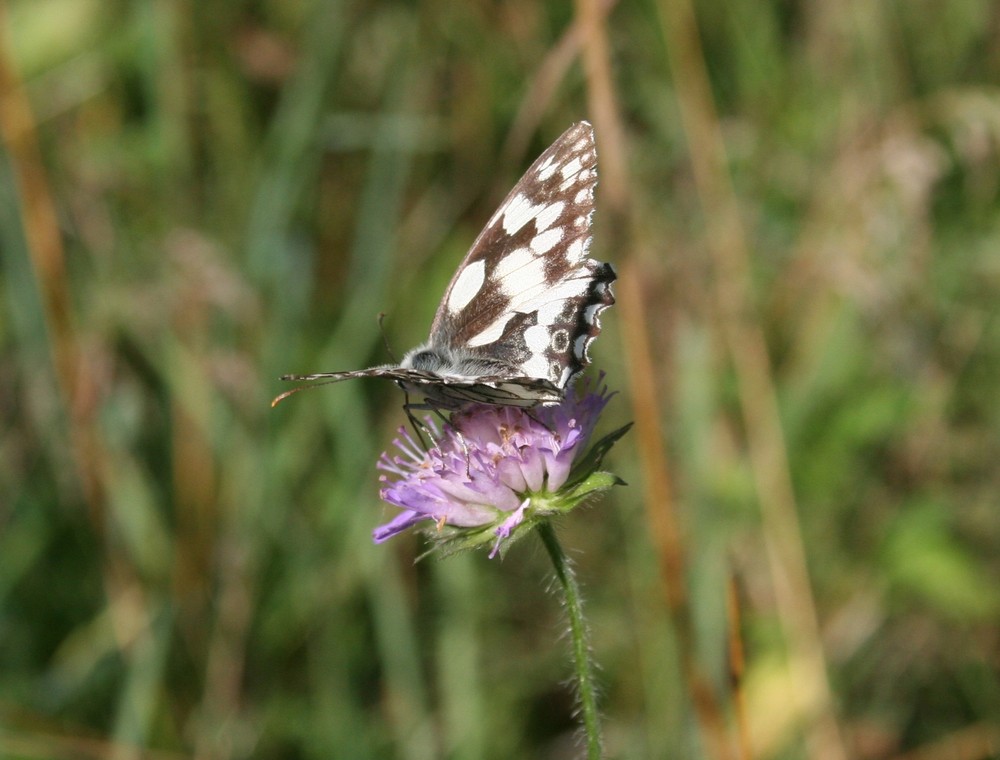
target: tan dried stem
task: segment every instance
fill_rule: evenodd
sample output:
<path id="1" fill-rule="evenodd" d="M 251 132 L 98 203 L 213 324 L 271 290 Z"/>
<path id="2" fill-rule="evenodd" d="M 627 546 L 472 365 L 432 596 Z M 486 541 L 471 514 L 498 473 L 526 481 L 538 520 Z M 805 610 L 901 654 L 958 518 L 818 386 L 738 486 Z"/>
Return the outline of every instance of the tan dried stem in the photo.
<path id="1" fill-rule="evenodd" d="M 847 756 L 836 717 L 821 640 L 818 617 L 810 583 L 771 368 L 764 336 L 753 304 L 748 251 L 736 197 L 727 168 L 727 156 L 713 102 L 693 10 L 690 0 L 660 0 L 658 7 L 684 129 L 689 148 L 695 184 L 704 213 L 711 223 L 706 225 L 707 247 L 713 263 L 713 296 L 725 343 L 735 368 L 751 466 L 761 512 L 763 537 L 778 609 L 793 663 L 806 681 L 803 703 L 795 706 L 803 720 L 810 757 L 820 760 L 845 760 Z"/>
<path id="2" fill-rule="evenodd" d="M 5 5 L 0 1 L 0 136 L 7 152 L 19 200 L 24 239 L 42 307 L 57 390 L 64 413 L 69 448 L 82 498 L 88 509 L 92 530 L 102 543 L 106 543 L 106 496 L 110 471 L 108 450 L 98 425 L 98 384 L 85 357 L 75 325 L 66 261 L 55 205 L 50 191 L 36 132 L 36 121 L 10 52 L 10 36 Z M 150 609 L 134 570 L 123 554 L 107 550 L 102 570 L 112 622 L 118 646 L 128 658 L 132 645 L 144 634 L 150 624 Z M 119 744 L 111 757 L 129 757 L 133 749 Z"/>
<path id="3" fill-rule="evenodd" d="M 83 354 L 73 318 L 73 308 L 64 250 L 56 210 L 49 187 L 36 133 L 36 125 L 26 93 L 10 54 L 8 25 L 5 6 L 0 2 L 0 135 L 7 151 L 19 201 L 24 239 L 41 302 L 55 379 L 66 421 L 69 445 L 77 479 L 95 532 L 103 537 L 107 450 L 97 428 L 97 384 Z"/>
<path id="4" fill-rule="evenodd" d="M 629 381 L 636 425 L 637 443 L 646 491 L 646 513 L 659 561 L 664 597 L 676 624 L 681 663 L 704 742 L 714 758 L 734 757 L 726 732 L 724 713 L 708 679 L 699 667 L 694 642 L 691 610 L 685 584 L 685 560 L 682 536 L 660 424 L 663 417 L 659 402 L 662 395 L 657 383 L 639 261 L 643 260 L 639 236 L 634 234 L 635 224 L 624 129 L 616 96 L 606 29 L 606 15 L 599 0 L 576 0 L 576 15 L 583 34 L 583 57 L 591 117 L 594 123 L 601 163 L 602 227 L 610 233 L 609 247 L 620 255 L 619 304 L 626 329 L 621 332 L 630 369 Z"/>
<path id="5" fill-rule="evenodd" d="M 101 525 L 103 486 L 92 426 L 91 388 L 81 354 L 72 318 L 72 306 L 63 246 L 55 207 L 50 193 L 36 134 L 35 121 L 24 89 L 10 55 L 8 27 L 5 6 L 0 3 L 0 132 L 8 154 L 19 198 L 23 232 L 41 301 L 49 340 L 49 350 L 69 428 L 70 443 L 78 477 L 95 526 Z"/>

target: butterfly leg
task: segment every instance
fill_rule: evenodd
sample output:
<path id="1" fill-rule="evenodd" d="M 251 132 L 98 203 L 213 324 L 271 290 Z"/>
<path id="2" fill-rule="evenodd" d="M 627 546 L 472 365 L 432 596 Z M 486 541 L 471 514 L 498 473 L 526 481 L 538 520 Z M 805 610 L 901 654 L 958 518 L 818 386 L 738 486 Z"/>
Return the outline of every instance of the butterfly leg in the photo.
<path id="1" fill-rule="evenodd" d="M 442 430 L 444 425 L 450 425 L 450 419 L 444 414 L 439 406 L 426 401 L 421 403 L 411 402 L 409 394 L 404 388 L 405 400 L 403 407 L 412 428 L 420 441 L 426 448 L 439 445 L 441 436 L 429 423 L 429 417 L 422 422 L 414 415 L 414 411 L 429 411 L 439 418 L 442 424 Z M 455 431 L 456 435 L 462 443 L 463 449 L 467 450 L 464 441 L 459 433 Z M 430 444 L 424 437 L 425 432 Z"/>
<path id="2" fill-rule="evenodd" d="M 425 422 L 420 422 L 412 412 L 417 411 L 429 411 L 439 418 L 443 426 L 448 425 L 451 429 L 451 434 L 458 442 L 461 447 L 466 463 L 466 474 L 471 480 L 470 450 L 462 433 L 452 425 L 449 417 L 443 412 L 441 407 L 432 403 L 411 403 L 407 394 L 407 399 L 403 406 L 412 427 L 422 444 L 426 444 L 422 433 L 426 433 L 431 445 L 436 446 L 440 444 L 439 437 L 434 430 Z"/>
<path id="3" fill-rule="evenodd" d="M 427 411 L 426 405 L 410 403 L 408 394 L 403 405 L 404 412 L 406 413 L 408 421 L 417 439 L 425 449 L 429 449 L 433 446 L 439 445 L 434 432 L 429 425 L 427 421 L 422 422 L 415 416 L 414 411 Z"/>

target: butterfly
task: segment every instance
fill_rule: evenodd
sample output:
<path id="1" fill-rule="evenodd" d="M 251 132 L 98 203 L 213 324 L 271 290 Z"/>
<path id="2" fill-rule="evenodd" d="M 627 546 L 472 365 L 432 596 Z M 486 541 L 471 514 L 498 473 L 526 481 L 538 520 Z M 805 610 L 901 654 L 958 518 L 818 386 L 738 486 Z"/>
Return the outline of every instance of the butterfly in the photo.
<path id="1" fill-rule="evenodd" d="M 578 374 L 590 363 L 588 348 L 600 331 L 599 313 L 615 302 L 610 286 L 617 277 L 612 266 L 588 258 L 597 174 L 595 141 L 591 125 L 583 120 L 570 127 L 531 165 L 484 227 L 453 276 L 434 317 L 428 341 L 406 353 L 399 363 L 352 371 L 283 376 L 281 380 L 337 382 L 355 378 L 382 377 L 394 380 L 409 394 L 421 395 L 429 408 L 455 410 L 472 403 L 529 407 L 560 402 Z M 301 387 L 277 396 L 274 405 Z"/>

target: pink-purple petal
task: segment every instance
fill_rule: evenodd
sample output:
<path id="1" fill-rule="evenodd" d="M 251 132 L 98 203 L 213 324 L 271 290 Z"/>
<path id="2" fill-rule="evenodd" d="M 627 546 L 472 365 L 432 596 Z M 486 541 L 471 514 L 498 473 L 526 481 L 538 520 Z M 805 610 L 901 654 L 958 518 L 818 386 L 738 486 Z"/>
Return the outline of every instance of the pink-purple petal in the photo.
<path id="1" fill-rule="evenodd" d="M 375 528 L 373 532 L 373 539 L 376 544 L 382 543 L 392 537 L 408 529 L 418 523 L 429 518 L 425 515 L 410 511 L 399 514 L 389 522 Z"/>
<path id="2" fill-rule="evenodd" d="M 525 498 L 518 508 L 509 516 L 496 528 L 495 533 L 497 537 L 492 550 L 489 555 L 491 559 L 496 555 L 503 541 L 509 537 L 515 528 L 523 522 L 526 510 L 530 504 L 530 498 Z"/>

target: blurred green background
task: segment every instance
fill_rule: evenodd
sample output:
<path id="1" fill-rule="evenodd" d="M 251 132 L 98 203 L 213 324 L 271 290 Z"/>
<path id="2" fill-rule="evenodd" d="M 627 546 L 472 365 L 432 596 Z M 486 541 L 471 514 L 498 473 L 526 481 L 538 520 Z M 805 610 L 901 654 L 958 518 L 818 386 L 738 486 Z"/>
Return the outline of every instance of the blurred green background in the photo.
<path id="1" fill-rule="evenodd" d="M 620 393 L 605 412 L 605 432 L 634 418 L 639 423 L 607 463 L 630 484 L 557 526 L 584 583 L 600 677 L 609 758 L 1000 758 L 1000 160 L 1000 5 L 982 0 L 813 3 L 778 0 L 547 3 L 126 0 L 9 0 L 0 5 L 0 420 L 0 758 L 568 758 L 578 753 L 565 625 L 538 542 L 520 542 L 502 562 L 479 554 L 415 563 L 424 546 L 412 535 L 374 548 L 369 532 L 394 512 L 378 502 L 375 460 L 404 419 L 395 387 L 360 381 L 299 395 L 270 410 L 281 373 L 351 369 L 385 361 L 377 313 L 397 354 L 422 340 L 455 264 L 524 167 L 572 122 L 589 117 L 597 128 L 601 173 L 594 256 L 619 266 L 618 305 L 606 313 L 595 363 Z"/>

